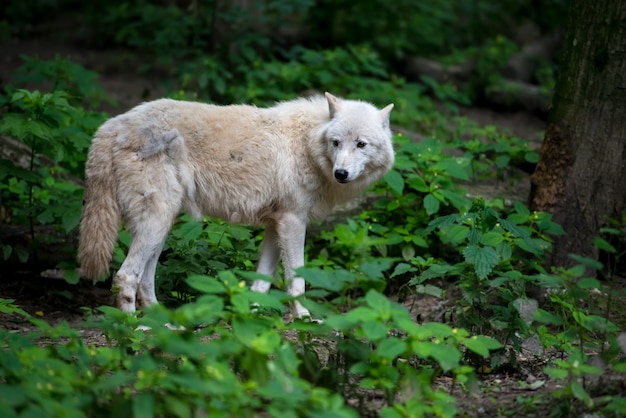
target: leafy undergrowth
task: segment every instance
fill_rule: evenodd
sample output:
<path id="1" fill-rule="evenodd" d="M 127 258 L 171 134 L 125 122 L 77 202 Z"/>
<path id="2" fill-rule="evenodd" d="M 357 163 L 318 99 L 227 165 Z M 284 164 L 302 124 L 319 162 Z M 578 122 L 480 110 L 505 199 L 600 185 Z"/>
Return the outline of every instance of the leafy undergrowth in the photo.
<path id="1" fill-rule="evenodd" d="M 22 332 L 1 329 L 5 352 L 0 359 L 3 383 L 0 389 L 2 416 L 111 416 L 117 414 L 140 416 L 402 416 L 544 416 L 549 411 L 556 416 L 569 416 L 589 409 L 601 410 L 607 416 L 618 416 L 624 401 L 616 394 L 622 393 L 624 363 L 612 361 L 609 347 L 585 342 L 586 352 L 574 349 L 568 355 L 563 346 L 544 343 L 543 338 L 554 338 L 576 345 L 576 338 L 557 331 L 525 341 L 519 349 L 447 324 L 441 318 L 450 313 L 451 298 L 443 305 L 435 296 L 407 297 L 401 305 L 373 290 L 352 299 L 353 308 L 339 312 L 336 301 L 329 301 L 329 295 L 337 293 L 337 275 L 349 276 L 348 272 L 328 274 L 314 269 L 301 272 L 314 286 L 304 303 L 322 323 L 289 321 L 287 294 L 276 289 L 266 296 L 249 291 L 245 283 L 258 277 L 254 273 L 224 271 L 216 277 L 192 276 L 186 281 L 197 293 L 193 301 L 172 309 L 159 306 L 132 317 L 108 306 L 92 310 L 86 319 L 49 325 L 46 311 L 29 314 L 4 299 L 0 311 L 15 324 L 22 322 Z"/>

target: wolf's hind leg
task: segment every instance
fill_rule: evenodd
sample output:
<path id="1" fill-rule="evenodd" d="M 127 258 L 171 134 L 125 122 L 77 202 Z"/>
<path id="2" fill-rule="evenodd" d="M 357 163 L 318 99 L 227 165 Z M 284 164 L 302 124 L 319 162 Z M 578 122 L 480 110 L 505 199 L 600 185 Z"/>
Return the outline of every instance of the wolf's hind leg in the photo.
<path id="1" fill-rule="evenodd" d="M 262 274 L 272 277 L 274 276 L 280 257 L 280 251 L 275 223 L 271 223 L 266 227 L 259 260 L 256 272 Z M 264 280 L 255 280 L 251 287 L 253 291 L 264 293 L 268 292 L 272 283 Z"/>
<path id="2" fill-rule="evenodd" d="M 117 303 L 119 308 L 125 312 L 135 312 L 138 293 L 142 304 L 151 304 L 156 302 L 156 297 L 154 293 L 154 276 L 157 261 L 170 228 L 179 209 L 183 193 L 165 193 L 155 192 L 145 193 L 140 201 L 133 202 L 136 209 L 126 215 L 126 227 L 133 236 L 127 256 L 114 279 L 114 288 L 117 292 Z M 164 187 L 172 186 L 164 184 Z M 179 204 L 171 204 L 176 201 Z"/>
<path id="3" fill-rule="evenodd" d="M 148 260 L 144 271 L 141 277 L 137 292 L 137 299 L 138 297 L 137 305 L 142 306 L 149 306 L 158 303 L 155 291 L 155 273 L 160 253 L 160 249 Z M 157 248 L 162 249 L 164 244 L 165 238 Z"/>
<path id="4" fill-rule="evenodd" d="M 117 304 L 122 311 L 130 313 L 135 311 L 138 293 L 140 293 L 143 305 L 157 302 L 154 293 L 154 272 L 158 258 L 162 250 L 162 244 L 169 230 L 169 224 L 160 226 L 157 231 L 151 231 L 144 226 L 138 229 L 133 238 L 126 258 L 114 279 L 114 288 L 117 292 Z"/>

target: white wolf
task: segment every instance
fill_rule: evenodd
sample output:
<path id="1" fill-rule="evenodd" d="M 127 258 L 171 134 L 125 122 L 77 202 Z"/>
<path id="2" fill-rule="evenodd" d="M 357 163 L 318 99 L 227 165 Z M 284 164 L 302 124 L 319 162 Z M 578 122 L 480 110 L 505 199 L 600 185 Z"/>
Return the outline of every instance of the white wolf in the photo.
<path id="1" fill-rule="evenodd" d="M 289 294 L 295 297 L 305 292 L 304 279 L 294 276 L 294 269 L 304 265 L 305 232 L 308 221 L 323 217 L 336 205 L 347 201 L 378 180 L 391 168 L 394 158 L 389 121 L 393 103 L 381 110 L 366 102 L 340 99 L 326 92 L 325 96 L 282 102 L 268 109 L 244 105 L 220 106 L 166 99 L 144 103 L 104 123 L 94 137 L 87 160 L 85 200 L 81 223 L 78 257 L 85 275 L 93 280 L 107 272 L 121 220 L 133 237 L 127 257 L 114 278 L 119 309 L 132 313 L 136 307 L 156 303 L 154 278 L 157 262 L 167 235 L 176 216 L 183 210 L 196 217 L 207 215 L 227 220 L 266 227 L 257 272 L 273 277 L 281 255 Z M 251 285 L 254 291 L 267 292 L 272 284 L 259 279 Z M 292 312 L 299 317 L 309 316 L 309 311 L 296 300 Z"/>

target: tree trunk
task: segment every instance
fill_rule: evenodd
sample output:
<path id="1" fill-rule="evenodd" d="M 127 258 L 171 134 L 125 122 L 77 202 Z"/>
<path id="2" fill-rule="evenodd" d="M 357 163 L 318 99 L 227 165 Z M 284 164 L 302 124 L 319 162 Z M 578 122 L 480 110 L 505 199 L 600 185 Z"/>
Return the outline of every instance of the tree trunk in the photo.
<path id="1" fill-rule="evenodd" d="M 538 164 L 531 180 L 530 206 L 537 210 L 552 212 L 554 220 L 562 225 L 567 234 L 556 237 L 548 264 L 552 266 L 571 266 L 570 253 L 596 258 L 597 254 L 592 242 L 609 218 L 619 218 L 626 207 L 626 2 L 622 0 L 574 0 L 571 6 L 558 79 Z"/>

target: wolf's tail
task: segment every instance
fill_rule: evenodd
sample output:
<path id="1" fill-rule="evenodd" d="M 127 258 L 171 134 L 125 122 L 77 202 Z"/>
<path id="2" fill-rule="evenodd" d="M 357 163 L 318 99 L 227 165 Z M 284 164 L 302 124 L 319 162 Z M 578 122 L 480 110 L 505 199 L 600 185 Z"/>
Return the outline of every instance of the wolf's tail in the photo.
<path id="1" fill-rule="evenodd" d="M 98 132 L 94 138 L 88 157 L 86 165 L 86 184 L 82 217 L 80 225 L 80 236 L 78 252 L 78 260 L 83 271 L 83 275 L 93 280 L 99 279 L 107 272 L 117 238 L 119 225 L 121 221 L 121 212 L 117 197 L 116 183 L 113 165 L 113 152 L 110 139 Z"/>

